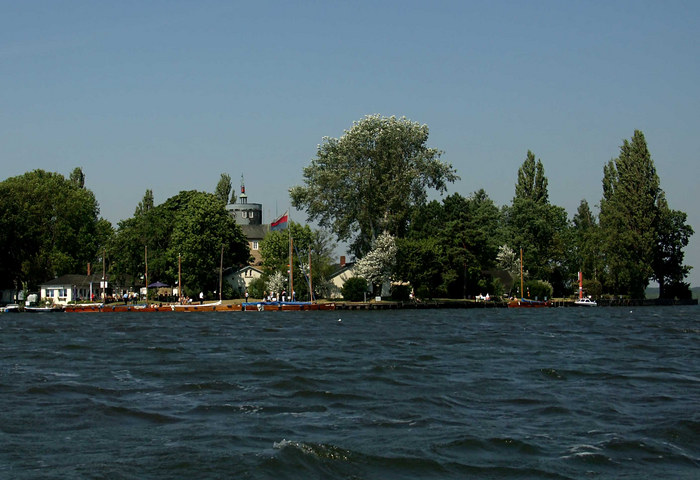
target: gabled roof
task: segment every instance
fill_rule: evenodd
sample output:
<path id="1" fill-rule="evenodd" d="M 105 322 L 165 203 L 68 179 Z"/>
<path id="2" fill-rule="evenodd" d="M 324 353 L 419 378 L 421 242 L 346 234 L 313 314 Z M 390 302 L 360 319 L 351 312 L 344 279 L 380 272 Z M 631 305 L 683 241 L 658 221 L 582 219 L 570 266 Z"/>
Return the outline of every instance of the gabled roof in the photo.
<path id="1" fill-rule="evenodd" d="M 260 269 L 256 267 L 251 265 L 248 265 L 241 268 L 234 272 L 235 273 L 243 272 L 245 271 L 252 270 L 262 275 L 264 272 Z"/>
<path id="2" fill-rule="evenodd" d="M 102 280 L 102 273 L 97 274 L 88 275 L 76 274 L 68 274 L 52 279 L 41 284 L 40 287 L 71 286 L 81 287 L 88 286 L 90 283 L 99 285 Z M 116 285 L 125 284 L 129 284 L 130 276 L 122 282 L 121 279 L 113 275 L 107 275 L 106 279 L 108 283 Z"/>
<path id="3" fill-rule="evenodd" d="M 269 224 L 262 224 L 260 225 L 239 225 L 243 233 L 249 241 L 252 240 L 262 240 L 266 236 L 269 231 Z"/>
<path id="4" fill-rule="evenodd" d="M 340 264 L 336 265 L 337 269 L 336 271 L 329 276 L 329 279 L 332 279 L 344 273 L 353 269 L 355 265 L 355 262 L 347 262 L 349 263 L 345 263 L 345 265 L 341 266 Z"/>
<path id="5" fill-rule="evenodd" d="M 74 285 L 78 286 L 83 285 L 88 285 L 91 283 L 98 283 L 102 281 L 102 275 L 100 274 L 87 275 L 73 274 L 66 274 L 45 282 L 40 285 L 41 287 L 50 286 L 57 286 Z"/>

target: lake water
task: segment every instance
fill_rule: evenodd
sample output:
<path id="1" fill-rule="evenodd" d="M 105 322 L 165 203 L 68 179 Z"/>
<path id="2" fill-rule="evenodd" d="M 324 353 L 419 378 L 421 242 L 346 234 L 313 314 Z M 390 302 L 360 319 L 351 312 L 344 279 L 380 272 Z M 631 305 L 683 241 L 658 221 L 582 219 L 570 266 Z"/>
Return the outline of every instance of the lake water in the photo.
<path id="1" fill-rule="evenodd" d="M 700 307 L 690 307 L 509 310 L 505 309 L 396 311 L 70 314 L 0 314 L 0 478 L 186 479 L 381 479 L 700 478 Z"/>

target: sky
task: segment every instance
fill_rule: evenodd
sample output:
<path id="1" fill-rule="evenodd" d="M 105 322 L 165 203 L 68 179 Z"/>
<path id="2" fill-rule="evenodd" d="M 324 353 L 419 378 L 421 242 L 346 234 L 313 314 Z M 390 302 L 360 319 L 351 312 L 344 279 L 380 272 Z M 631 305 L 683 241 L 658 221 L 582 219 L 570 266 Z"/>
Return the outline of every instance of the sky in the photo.
<path id="1" fill-rule="evenodd" d="M 469 194 L 483 188 L 499 207 L 511 203 L 518 170 L 529 149 L 543 162 L 551 201 L 573 214 L 583 198 L 596 212 L 602 193 L 603 168 L 636 129 L 643 132 L 671 208 L 687 212 L 689 224 L 697 231 L 686 251 L 686 263 L 695 266 L 689 278 L 693 286 L 700 286 L 700 165 L 696 151 L 700 127 L 700 2 L 692 1 L 362 1 L 64 1 L 0 1 L 0 181 L 38 168 L 67 175 L 80 166 L 100 205 L 101 215 L 114 224 L 131 216 L 147 189 L 153 190 L 156 205 L 183 190 L 214 191 L 222 173 L 229 173 L 237 190 L 244 175 L 249 202 L 262 203 L 266 223 L 290 207 L 288 188 L 303 184 L 303 168 L 311 162 L 324 136 L 337 138 L 367 114 L 403 117 L 430 127 L 428 146 L 442 150 L 442 160 L 453 165 L 462 179 L 450 185 L 447 193 Z M 292 221 L 306 222 L 305 213 L 291 210 Z"/>

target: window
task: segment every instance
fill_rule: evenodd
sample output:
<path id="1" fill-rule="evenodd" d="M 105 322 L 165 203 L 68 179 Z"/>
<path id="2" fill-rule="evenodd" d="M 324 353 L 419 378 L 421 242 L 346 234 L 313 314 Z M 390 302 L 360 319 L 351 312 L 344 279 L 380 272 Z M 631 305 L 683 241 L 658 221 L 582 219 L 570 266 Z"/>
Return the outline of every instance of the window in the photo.
<path id="1" fill-rule="evenodd" d="M 259 248 L 259 246 L 258 241 L 252 241 L 252 249 L 254 250 L 258 250 Z"/>
<path id="2" fill-rule="evenodd" d="M 241 214 L 242 218 L 247 218 L 247 213 L 246 211 L 242 211 Z"/>

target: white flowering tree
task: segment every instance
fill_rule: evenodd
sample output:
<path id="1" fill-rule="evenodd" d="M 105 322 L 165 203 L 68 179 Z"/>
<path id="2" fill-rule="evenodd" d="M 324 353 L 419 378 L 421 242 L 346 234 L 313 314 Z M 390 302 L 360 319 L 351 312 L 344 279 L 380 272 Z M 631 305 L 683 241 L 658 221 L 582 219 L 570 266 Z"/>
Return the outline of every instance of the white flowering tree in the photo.
<path id="1" fill-rule="evenodd" d="M 286 282 L 287 280 L 285 275 L 279 271 L 275 271 L 269 278 L 267 283 L 269 291 L 279 293 L 286 289 Z"/>
<path id="2" fill-rule="evenodd" d="M 518 255 L 515 251 L 506 245 L 501 245 L 496 258 L 498 267 L 508 272 L 513 277 L 518 276 L 520 271 L 520 263 Z"/>
<path id="3" fill-rule="evenodd" d="M 399 237 L 405 234 L 414 207 L 425 204 L 429 188 L 445 193 L 447 184 L 460 179 L 451 165 L 440 160 L 441 150 L 427 146 L 429 127 L 405 118 L 387 117 L 379 115 L 370 115 L 357 122 L 339 138 L 325 137 L 318 147 L 317 155 L 303 171 L 304 185 L 291 187 L 290 192 L 293 207 L 307 212 L 309 220 L 316 220 L 320 226 L 330 229 L 340 241 L 350 240 L 350 250 L 359 258 L 367 254 L 377 236 L 385 230 Z"/>
<path id="4" fill-rule="evenodd" d="M 356 263 L 355 270 L 357 275 L 366 279 L 369 284 L 375 286 L 381 286 L 382 290 L 382 295 L 389 295 L 390 280 L 395 268 L 397 248 L 395 239 L 392 235 L 385 231 L 375 239 L 372 250 Z"/>

